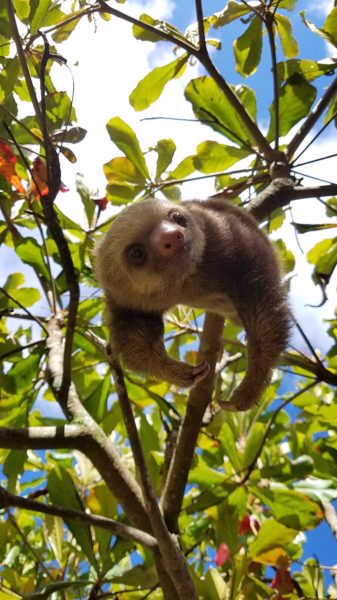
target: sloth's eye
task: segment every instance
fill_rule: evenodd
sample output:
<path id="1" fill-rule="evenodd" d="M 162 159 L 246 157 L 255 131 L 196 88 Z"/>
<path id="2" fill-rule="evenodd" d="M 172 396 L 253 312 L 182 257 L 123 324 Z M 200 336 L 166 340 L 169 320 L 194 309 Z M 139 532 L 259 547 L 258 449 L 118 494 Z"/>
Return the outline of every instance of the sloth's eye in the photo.
<path id="1" fill-rule="evenodd" d="M 170 215 L 172 219 L 172 220 L 180 226 L 185 228 L 187 226 L 187 222 L 186 218 L 180 213 L 178 212 L 174 212 Z"/>
<path id="2" fill-rule="evenodd" d="M 132 245 L 128 250 L 128 256 L 131 262 L 137 265 L 141 265 L 145 263 L 146 257 L 146 252 L 142 245 Z"/>

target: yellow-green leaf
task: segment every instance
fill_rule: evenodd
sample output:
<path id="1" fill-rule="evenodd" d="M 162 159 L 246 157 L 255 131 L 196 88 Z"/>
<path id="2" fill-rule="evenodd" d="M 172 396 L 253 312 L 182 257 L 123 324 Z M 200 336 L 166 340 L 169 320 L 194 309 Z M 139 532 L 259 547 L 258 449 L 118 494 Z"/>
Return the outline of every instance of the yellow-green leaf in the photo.
<path id="1" fill-rule="evenodd" d="M 240 37 L 235 40 L 233 45 L 236 64 L 236 69 L 242 76 L 246 77 L 255 72 L 260 61 L 262 49 L 262 18 L 255 16 L 250 25 L 244 33 Z"/>
<path id="2" fill-rule="evenodd" d="M 294 539 L 298 532 L 297 530 L 289 528 L 278 522 L 274 518 L 270 518 L 263 522 L 256 538 L 250 543 L 248 552 L 250 557 L 255 559 L 259 555 L 275 548 L 283 548 Z"/>
<path id="3" fill-rule="evenodd" d="M 277 13 L 275 15 L 275 19 L 277 30 L 279 34 L 282 47 L 285 56 L 290 59 L 295 57 L 298 53 L 298 45 L 296 40 L 292 34 L 292 27 L 290 19 L 284 15 Z"/>
<path id="4" fill-rule="evenodd" d="M 249 155 L 249 151 L 233 146 L 222 144 L 212 141 L 206 141 L 199 144 L 197 148 L 197 155 L 195 161 L 195 165 L 200 172 L 207 173 L 213 173 L 219 171 L 225 170 L 243 158 Z"/>
<path id="5" fill-rule="evenodd" d="M 142 79 L 130 95 L 129 100 L 135 110 L 140 111 L 149 107 L 153 102 L 159 98 L 165 86 L 169 81 L 182 75 L 186 67 L 188 59 L 188 54 L 185 53 L 167 65 L 155 68 Z"/>
<path id="6" fill-rule="evenodd" d="M 111 139 L 133 164 L 138 171 L 142 174 L 144 178 L 149 179 L 150 177 L 148 169 L 136 135 L 132 128 L 119 117 L 113 117 L 107 124 L 107 129 Z"/>

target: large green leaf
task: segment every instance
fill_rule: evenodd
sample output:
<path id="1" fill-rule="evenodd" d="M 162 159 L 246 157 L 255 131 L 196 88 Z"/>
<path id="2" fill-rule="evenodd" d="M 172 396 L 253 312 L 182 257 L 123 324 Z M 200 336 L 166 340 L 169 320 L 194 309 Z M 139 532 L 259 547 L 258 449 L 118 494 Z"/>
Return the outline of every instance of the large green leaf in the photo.
<path id="1" fill-rule="evenodd" d="M 286 135 L 294 125 L 295 125 L 303 118 L 307 116 L 315 99 L 317 91 L 315 87 L 310 84 L 299 74 L 293 74 L 281 88 L 279 92 L 279 132 L 281 136 Z M 267 137 L 270 141 L 274 139 L 275 133 L 275 120 L 274 101 L 270 108 L 271 120 Z"/>
<path id="2" fill-rule="evenodd" d="M 233 45 L 236 64 L 236 69 L 242 76 L 246 77 L 255 72 L 261 59 L 262 45 L 262 20 L 259 16 L 254 17 L 246 31 L 239 37 L 235 40 Z"/>
<path id="3" fill-rule="evenodd" d="M 52 502 L 57 505 L 83 512 L 84 508 L 83 504 L 79 496 L 72 479 L 68 472 L 62 467 L 58 465 L 49 473 L 48 480 L 48 491 Z M 96 566 L 96 560 L 93 549 L 93 542 L 90 529 L 89 527 L 70 520 L 66 520 L 68 526 L 75 538 L 77 542 L 92 565 Z"/>
<path id="4" fill-rule="evenodd" d="M 299 59 L 291 59 L 277 64 L 277 74 L 279 82 L 283 82 L 287 80 L 296 73 L 301 75 L 305 79 L 309 81 L 313 80 L 328 73 L 331 73 L 331 70 L 335 68 L 337 63 L 336 59 L 331 58 L 320 61 L 316 61 L 307 59 L 297 60 Z"/>
<path id="5" fill-rule="evenodd" d="M 205 76 L 191 80 L 186 87 L 185 92 L 186 99 L 191 102 L 195 114 L 200 121 L 208 125 L 216 131 L 221 133 L 226 137 L 237 143 L 250 142 L 250 134 L 241 121 L 237 112 L 233 107 L 230 102 L 211 77 Z M 255 118 L 255 109 L 254 96 L 253 92 L 246 87 L 241 85 L 233 89 L 251 116 Z"/>
<path id="6" fill-rule="evenodd" d="M 134 166 L 145 179 L 150 179 L 149 172 L 136 135 L 132 128 L 119 117 L 113 117 L 107 124 L 107 129 L 111 139 L 133 164 Z"/>
<path id="7" fill-rule="evenodd" d="M 276 13 L 275 15 L 275 19 L 277 30 L 279 34 L 284 55 L 288 58 L 294 58 L 298 53 L 298 45 L 296 40 L 292 34 L 292 27 L 290 19 L 282 14 Z"/>
<path id="8" fill-rule="evenodd" d="M 270 518 L 263 522 L 259 531 L 255 539 L 249 544 L 249 556 L 253 559 L 266 552 L 275 548 L 283 548 L 292 541 L 299 531 L 289 528 L 278 522 L 274 518 Z"/>
<path id="9" fill-rule="evenodd" d="M 212 173 L 224 170 L 230 167 L 238 161 L 249 155 L 249 151 L 229 145 L 219 144 L 218 142 L 210 141 L 205 141 L 198 145 L 197 150 L 197 154 L 194 162 L 197 169 L 203 173 Z"/>
<path id="10" fill-rule="evenodd" d="M 30 307 L 41 298 L 40 293 L 36 288 L 20 287 L 24 281 L 24 277 L 22 273 L 14 273 L 8 277 L 3 287 L 13 299 L 8 298 L 7 296 L 0 291 L 0 309 L 9 308 L 18 308 L 18 302 L 25 307 Z"/>
<path id="11" fill-rule="evenodd" d="M 188 54 L 186 53 L 164 66 L 155 68 L 140 81 L 130 95 L 129 99 L 131 104 L 135 110 L 140 111 L 149 107 L 154 101 L 158 99 L 167 83 L 173 79 L 181 76 L 186 68 L 188 58 Z"/>
<path id="12" fill-rule="evenodd" d="M 324 516 L 320 505 L 299 492 L 287 489 L 263 489 L 254 487 L 249 489 L 260 499 L 262 503 L 268 506 L 273 517 L 280 523 L 294 529 L 301 530 L 307 530 L 316 527 L 322 520 Z"/>
<path id="13" fill-rule="evenodd" d="M 111 160 L 103 166 L 104 173 L 106 177 L 109 182 L 127 182 L 135 184 L 144 185 L 146 180 L 142 173 L 141 174 L 132 161 L 126 157 L 116 157 Z"/>

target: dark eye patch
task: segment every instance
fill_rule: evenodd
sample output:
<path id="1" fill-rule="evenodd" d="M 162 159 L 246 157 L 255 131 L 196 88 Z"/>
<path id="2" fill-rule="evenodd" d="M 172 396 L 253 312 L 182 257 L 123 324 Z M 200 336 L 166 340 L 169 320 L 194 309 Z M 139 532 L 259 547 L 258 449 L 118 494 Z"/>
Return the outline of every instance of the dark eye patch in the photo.
<path id="1" fill-rule="evenodd" d="M 130 246 L 127 251 L 127 255 L 130 262 L 136 265 L 140 266 L 144 264 L 146 260 L 147 257 L 145 249 L 141 244 L 135 244 L 131 246 Z"/>
<path id="2" fill-rule="evenodd" d="M 184 215 L 183 215 L 177 211 L 173 211 L 175 212 L 170 213 L 170 218 L 177 224 L 185 228 L 187 225 L 187 221 Z"/>

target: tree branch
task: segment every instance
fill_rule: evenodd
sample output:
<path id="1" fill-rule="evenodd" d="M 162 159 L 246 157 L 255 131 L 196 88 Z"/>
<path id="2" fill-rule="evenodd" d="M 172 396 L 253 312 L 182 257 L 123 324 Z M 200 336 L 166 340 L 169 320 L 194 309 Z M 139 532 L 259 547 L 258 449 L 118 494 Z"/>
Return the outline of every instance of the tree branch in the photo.
<path id="1" fill-rule="evenodd" d="M 150 535 L 140 530 L 130 526 L 122 524 L 117 521 L 103 517 L 99 515 L 91 514 L 55 505 L 50 505 L 42 504 L 41 502 L 20 497 L 9 492 L 0 485 L 0 508 L 6 508 L 15 507 L 27 510 L 60 517 L 65 520 L 71 520 L 86 525 L 99 527 L 110 531 L 115 535 L 141 544 L 151 549 L 155 549 L 158 545 L 156 540 Z"/>
<path id="2" fill-rule="evenodd" d="M 181 600 L 197 600 L 198 596 L 184 557 L 180 550 L 177 542 L 168 530 L 158 505 L 149 475 L 130 403 L 124 381 L 123 374 L 119 365 L 109 354 L 108 356 L 110 365 L 114 375 L 116 388 L 123 416 L 134 458 L 135 463 L 141 483 L 142 490 L 147 512 L 152 528 L 154 534 L 157 540 L 163 562 L 176 588 L 178 595 Z"/>
<path id="3" fill-rule="evenodd" d="M 185 416 L 179 431 L 177 442 L 162 495 L 161 502 L 166 522 L 170 531 L 178 532 L 178 519 L 181 509 L 188 473 L 190 469 L 199 432 L 205 411 L 212 398 L 215 378 L 215 368 L 221 346 L 224 320 L 221 316 L 206 312 L 204 328 L 201 336 L 198 362 L 202 362 L 206 357 L 211 369 L 208 376 L 191 390 Z"/>

